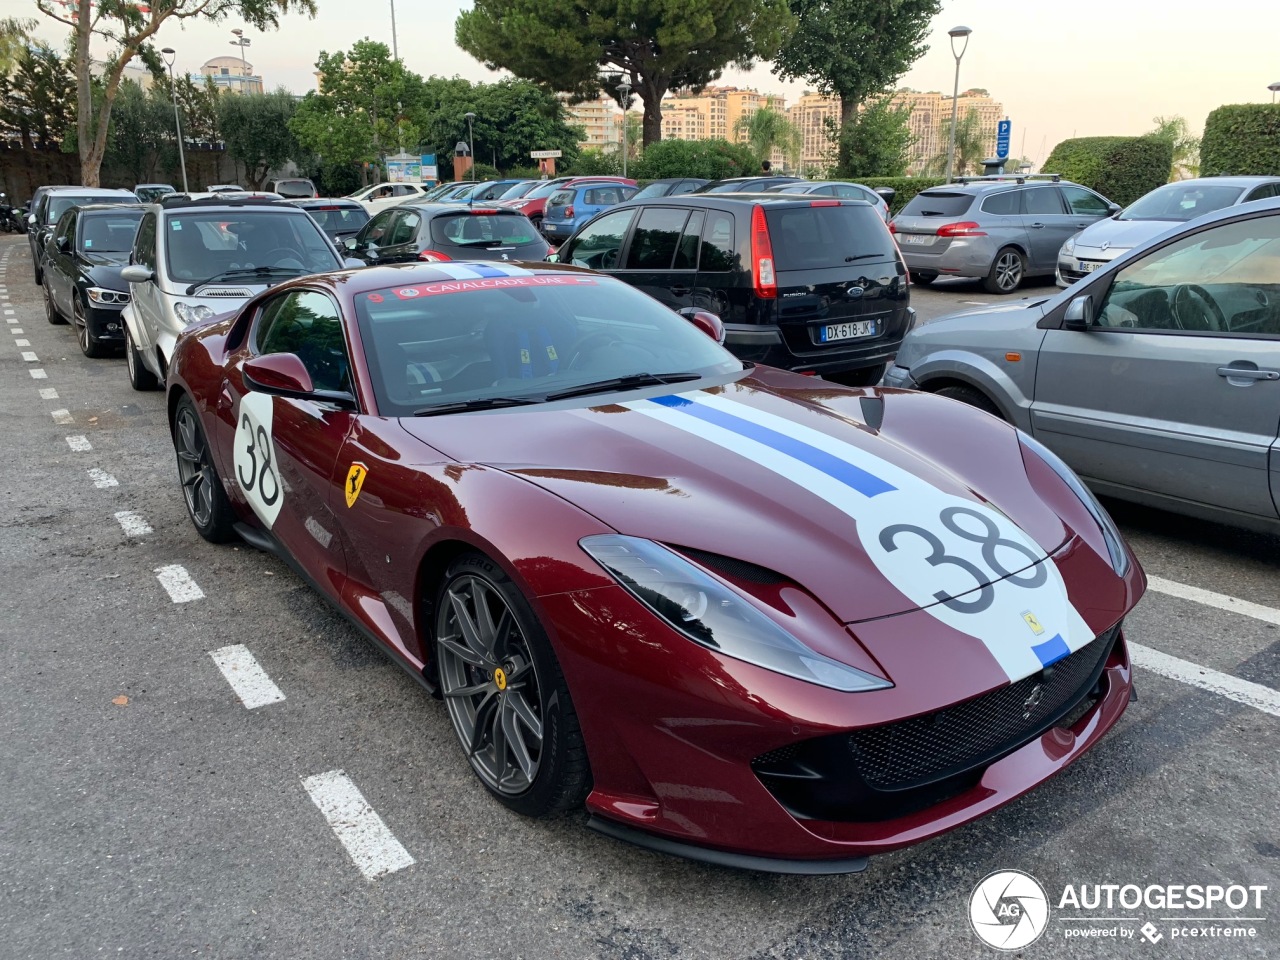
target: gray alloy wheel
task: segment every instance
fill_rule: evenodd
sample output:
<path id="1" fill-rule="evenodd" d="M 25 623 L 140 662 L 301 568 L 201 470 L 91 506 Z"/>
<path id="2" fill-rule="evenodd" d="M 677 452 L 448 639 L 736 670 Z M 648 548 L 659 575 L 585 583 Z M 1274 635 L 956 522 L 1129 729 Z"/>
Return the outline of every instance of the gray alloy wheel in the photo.
<path id="1" fill-rule="evenodd" d="M 158 378 L 145 367 L 133 342 L 131 334 L 126 323 L 125 330 L 126 339 L 125 350 L 127 370 L 132 387 L 139 391 L 147 391 L 157 389 L 159 385 Z"/>
<path id="2" fill-rule="evenodd" d="M 42 293 L 47 320 L 52 325 L 64 325 L 68 322 L 60 313 L 53 301 L 47 285 L 42 285 Z"/>
<path id="3" fill-rule="evenodd" d="M 1006 294 L 1014 292 L 1021 284 L 1025 271 L 1025 261 L 1020 252 L 1011 246 L 999 250 L 988 275 L 984 280 L 984 287 L 989 293 Z"/>
<path id="4" fill-rule="evenodd" d="M 73 324 L 82 353 L 89 358 L 102 358 L 109 355 L 111 349 L 95 336 L 90 327 L 79 297 L 73 298 Z"/>
<path id="5" fill-rule="evenodd" d="M 465 573 L 453 579 L 446 588 L 438 615 L 437 645 L 440 685 L 451 719 L 473 769 L 485 785 L 502 796 L 517 796 L 529 791 L 537 776 L 543 753 L 542 699 L 538 673 L 525 633 L 500 590 L 484 576 Z"/>
<path id="6" fill-rule="evenodd" d="M 208 444 L 195 407 L 189 398 L 184 397 L 179 403 L 174 419 L 173 436 L 179 475 L 187 508 L 193 524 L 202 537 L 212 542 L 221 543 L 233 539 L 233 515 L 231 506 L 212 463 Z"/>

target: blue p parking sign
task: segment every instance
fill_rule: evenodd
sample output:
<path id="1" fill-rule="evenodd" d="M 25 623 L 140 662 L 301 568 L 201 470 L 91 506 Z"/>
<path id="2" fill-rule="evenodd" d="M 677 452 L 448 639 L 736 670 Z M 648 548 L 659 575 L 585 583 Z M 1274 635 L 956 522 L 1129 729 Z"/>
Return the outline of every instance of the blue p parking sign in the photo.
<path id="1" fill-rule="evenodd" d="M 1009 157 L 1011 134 L 1011 121 L 1007 119 L 999 121 L 997 129 L 997 134 L 996 155 L 1002 159 Z"/>

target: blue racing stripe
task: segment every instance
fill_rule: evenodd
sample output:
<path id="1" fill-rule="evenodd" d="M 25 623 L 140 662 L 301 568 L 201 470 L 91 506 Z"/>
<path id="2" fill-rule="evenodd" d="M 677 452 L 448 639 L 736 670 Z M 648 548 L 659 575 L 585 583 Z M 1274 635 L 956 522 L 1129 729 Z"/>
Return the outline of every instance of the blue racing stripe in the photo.
<path id="1" fill-rule="evenodd" d="M 465 264 L 467 268 L 480 275 L 481 278 L 498 278 L 512 276 L 509 272 L 493 265 L 479 263 L 470 261 Z"/>
<path id="2" fill-rule="evenodd" d="M 706 406 L 677 395 L 652 398 L 652 402 L 689 415 L 765 445 L 785 455 L 814 468 L 870 498 L 897 489 L 886 481 L 863 469 L 840 458 L 794 438 L 712 407 Z"/>
<path id="3" fill-rule="evenodd" d="M 1047 667 L 1070 654 L 1070 649 L 1059 633 L 1051 639 L 1031 648 L 1041 662 L 1043 666 Z"/>

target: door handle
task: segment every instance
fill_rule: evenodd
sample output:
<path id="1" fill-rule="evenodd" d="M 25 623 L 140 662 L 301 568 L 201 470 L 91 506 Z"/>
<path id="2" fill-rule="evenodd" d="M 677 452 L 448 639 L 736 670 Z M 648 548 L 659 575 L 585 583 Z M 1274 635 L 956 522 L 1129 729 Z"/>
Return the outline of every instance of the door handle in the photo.
<path id="1" fill-rule="evenodd" d="M 1035 222 L 1029 225 L 1031 228 L 1040 229 L 1045 227 L 1045 223 Z"/>
<path id="2" fill-rule="evenodd" d="M 1273 381 L 1280 380 L 1280 371 L 1267 369 L 1246 368 L 1230 366 L 1217 367 L 1218 375 L 1228 379 L 1257 380 Z"/>
<path id="3" fill-rule="evenodd" d="M 692 291 L 690 287 L 682 286 L 674 286 L 668 289 L 673 296 L 682 297 L 689 295 Z"/>

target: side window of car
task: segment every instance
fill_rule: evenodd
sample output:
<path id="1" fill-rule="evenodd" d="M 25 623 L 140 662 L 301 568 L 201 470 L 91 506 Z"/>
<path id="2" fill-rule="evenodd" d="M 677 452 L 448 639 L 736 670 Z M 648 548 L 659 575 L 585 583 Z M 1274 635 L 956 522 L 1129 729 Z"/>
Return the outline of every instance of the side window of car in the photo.
<path id="1" fill-rule="evenodd" d="M 1022 191 L 1006 191 L 1001 193 L 997 193 L 987 197 L 982 201 L 981 208 L 984 213 L 1000 216 L 1018 215 Z"/>
<path id="2" fill-rule="evenodd" d="M 733 269 L 737 260 L 734 243 L 734 222 L 731 214 L 709 210 L 703 232 L 699 261 L 699 272 L 721 272 Z"/>
<path id="3" fill-rule="evenodd" d="M 371 219 L 362 230 L 359 236 L 360 242 L 381 245 L 385 245 L 390 242 L 387 238 L 389 229 L 393 219 L 399 211 L 389 210 L 380 213 Z"/>
<path id="4" fill-rule="evenodd" d="M 825 196 L 837 196 L 836 186 L 832 185 L 826 185 L 810 191 L 812 195 Z"/>
<path id="5" fill-rule="evenodd" d="M 337 307 L 329 297 L 318 292 L 302 290 L 289 293 L 270 302 L 259 315 L 254 343 L 258 354 L 291 353 L 297 355 L 307 369 L 317 390 L 351 391 L 349 365 L 340 314 Z"/>
<path id="6" fill-rule="evenodd" d="M 689 212 L 682 209 L 650 207 L 642 210 L 628 250 L 625 268 L 635 270 L 670 271 Z"/>
<path id="7" fill-rule="evenodd" d="M 1080 187 L 1064 185 L 1060 188 L 1072 214 L 1090 216 L 1104 217 L 1109 215 L 1110 209 L 1106 201 L 1095 193 Z"/>
<path id="8" fill-rule="evenodd" d="M 875 198 L 867 191 L 854 185 L 843 184 L 841 185 L 835 185 L 831 188 L 835 196 L 844 199 L 864 200 L 873 203 Z"/>
<path id="9" fill-rule="evenodd" d="M 568 246 L 567 250 L 561 252 L 560 259 L 571 264 L 605 270 L 618 268 L 619 257 L 625 236 L 636 212 L 629 209 L 610 213 L 594 221 L 582 229 Z"/>
<path id="10" fill-rule="evenodd" d="M 1030 187 L 1022 191 L 1023 195 L 1024 211 L 1027 215 L 1060 215 L 1065 213 L 1058 189 L 1051 186 Z"/>
<path id="11" fill-rule="evenodd" d="M 697 268 L 698 262 L 698 249 L 705 218 L 704 212 L 696 209 L 689 217 L 680 239 L 672 269 L 679 270 L 693 270 Z"/>
<path id="12" fill-rule="evenodd" d="M 74 208 L 65 212 L 56 225 L 53 233 L 55 249 L 61 241 L 65 240 L 69 242 L 74 236 L 78 210 Z"/>
<path id="13" fill-rule="evenodd" d="M 1247 219 L 1217 226 L 1180 239 L 1118 271 L 1097 315 L 1099 326 L 1178 333 L 1187 331 L 1259 336 L 1280 334 L 1280 304 L 1274 301 L 1275 278 L 1280 275 L 1280 215 Z"/>
<path id="14" fill-rule="evenodd" d="M 135 238 L 132 259 L 134 263 L 148 267 L 154 271 L 156 267 L 156 252 L 157 218 L 154 213 L 146 213 L 142 220 Z"/>
<path id="15" fill-rule="evenodd" d="M 392 229 L 390 243 L 394 245 L 410 243 L 416 235 L 418 227 L 421 222 L 421 217 L 416 213 L 408 211 L 400 211 Z"/>
<path id="16" fill-rule="evenodd" d="M 1270 198 L 1278 195 L 1278 188 L 1280 185 L 1273 183 L 1267 183 L 1259 186 L 1253 189 L 1246 197 L 1244 202 Z"/>
<path id="17" fill-rule="evenodd" d="M 413 187 L 402 184 L 397 184 L 392 189 L 392 196 L 408 196 L 416 194 L 417 192 Z"/>

